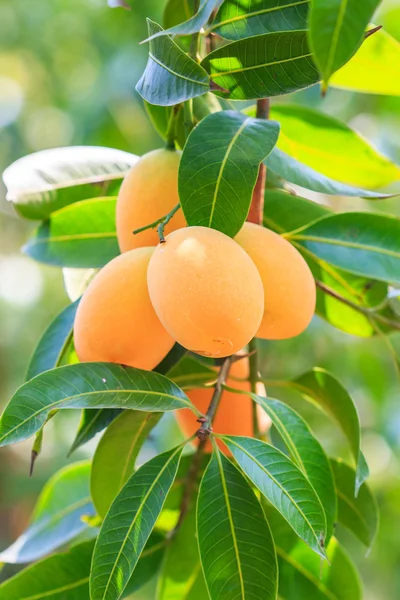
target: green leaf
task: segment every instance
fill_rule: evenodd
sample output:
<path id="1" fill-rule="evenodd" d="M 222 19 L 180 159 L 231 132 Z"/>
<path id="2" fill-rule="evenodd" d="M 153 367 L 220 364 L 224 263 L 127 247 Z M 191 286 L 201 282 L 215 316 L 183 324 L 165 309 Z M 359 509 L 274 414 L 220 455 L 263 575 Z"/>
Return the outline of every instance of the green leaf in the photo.
<path id="1" fill-rule="evenodd" d="M 260 491 L 280 512 L 298 535 L 316 552 L 321 556 L 326 557 L 322 544 L 326 537 L 326 520 L 323 507 L 316 493 L 306 477 L 294 463 L 281 452 L 269 444 L 256 439 L 239 436 L 220 436 L 226 444 L 241 468 L 246 475 Z"/>
<path id="2" fill-rule="evenodd" d="M 383 214 L 363 213 L 352 212 L 327 216 L 312 224 L 296 231 L 288 235 L 288 239 L 299 244 L 323 260 L 338 267 L 361 276 L 369 277 L 387 282 L 400 283 L 400 219 Z"/>
<path id="3" fill-rule="evenodd" d="M 335 87 L 363 93 L 400 96 L 400 42 L 381 29 L 367 38 L 353 58 L 343 67 L 333 75 L 330 83 L 331 87 Z"/>
<path id="4" fill-rule="evenodd" d="M 79 302 L 76 301 L 65 308 L 52 322 L 44 333 L 31 358 L 26 377 L 27 381 L 41 373 L 59 365 L 68 346 L 72 338 L 73 325 L 76 312 Z"/>
<path id="5" fill-rule="evenodd" d="M 195 10 L 195 0 L 168 0 L 165 6 L 163 17 L 163 25 L 164 29 L 172 27 L 182 22 L 182 16 L 185 20 L 189 20 L 194 14 Z"/>
<path id="6" fill-rule="evenodd" d="M 136 567 L 123 593 L 123 598 L 128 597 L 142 587 L 146 583 L 154 577 L 154 576 L 159 570 L 163 561 L 167 546 L 167 542 L 161 534 L 153 531 L 140 557 Z"/>
<path id="7" fill-rule="evenodd" d="M 85 444 L 93 438 L 98 433 L 104 429 L 120 414 L 122 409 L 84 409 L 82 412 L 82 416 L 75 439 L 69 451 L 69 456 L 79 447 Z"/>
<path id="8" fill-rule="evenodd" d="M 192 59 L 168 36 L 163 36 L 150 41 L 149 48 L 149 57 L 145 71 L 136 87 L 139 94 L 148 102 L 155 105 L 170 106 L 203 94 L 209 91 L 210 87 L 209 77 L 204 69 Z M 160 32 L 162 28 L 157 24 L 147 18 L 148 30 L 150 35 Z"/>
<path id="9" fill-rule="evenodd" d="M 282 125 L 277 147 L 293 158 L 332 179 L 351 185 L 373 189 L 380 188 L 400 179 L 400 168 L 379 152 L 361 136 L 345 124 L 338 120 L 325 114 L 306 107 L 294 105 L 273 105 L 271 109 L 270 117 L 278 121 Z"/>
<path id="10" fill-rule="evenodd" d="M 145 110 L 149 118 L 155 129 L 162 139 L 166 140 L 168 127 L 174 107 L 166 106 L 152 105 L 145 101 L 144 102 Z M 180 110 L 176 118 L 175 131 L 176 136 L 175 138 L 175 142 L 179 148 L 183 148 L 186 140 L 186 135 L 184 119 L 184 111 Z"/>
<path id="11" fill-rule="evenodd" d="M 197 225 L 211 227 L 233 237 L 238 233 L 246 219 L 252 199 L 252 194 L 257 178 L 260 164 L 272 150 L 276 143 L 279 133 L 279 127 L 276 122 L 246 117 L 237 111 L 223 111 L 208 115 L 190 134 L 182 155 L 179 170 L 179 194 L 182 208 L 188 225 Z"/>
<path id="12" fill-rule="evenodd" d="M 302 30 L 307 29 L 307 16 L 309 4 L 309 0 L 225 0 L 218 12 L 216 18 L 208 30 L 220 35 L 225 38 L 235 40 L 272 32 L 294 30 Z"/>
<path id="13" fill-rule="evenodd" d="M 200 0 L 198 9 L 195 15 L 194 15 L 185 21 L 169 28 L 165 30 L 160 29 L 157 33 L 153 33 L 144 41 L 146 42 L 165 35 L 189 35 L 200 31 L 205 26 L 213 12 L 221 3 L 224 0 Z"/>
<path id="14" fill-rule="evenodd" d="M 183 390 L 192 389 L 197 387 L 201 387 L 216 380 L 217 372 L 192 356 L 185 355 L 168 373 L 168 378 L 170 379 Z"/>
<path id="15" fill-rule="evenodd" d="M 306 165 L 293 158 L 278 148 L 275 148 L 266 160 L 265 163 L 270 170 L 276 175 L 292 183 L 315 192 L 331 195 L 335 195 L 353 197 L 353 196 L 371 199 L 379 199 L 388 197 L 390 195 L 352 187 L 329 178 Z"/>
<path id="16" fill-rule="evenodd" d="M 334 418 L 342 430 L 348 441 L 352 452 L 353 457 L 357 466 L 356 493 L 362 484 L 368 476 L 368 467 L 360 449 L 360 440 L 361 436 L 359 419 L 357 410 L 352 399 L 347 391 L 333 376 L 323 369 L 315 368 L 292 380 L 285 382 L 284 384 L 295 389 L 305 397 L 305 399 L 310 400 L 325 411 L 329 415 Z"/>
<path id="17" fill-rule="evenodd" d="M 92 540 L 72 547 L 69 551 L 51 556 L 23 570 L 13 577 L 0 584 L 0 597 L 9 600 L 62 600 L 81 600 L 89 598 L 89 580 L 90 564 L 94 542 Z"/>
<path id="18" fill-rule="evenodd" d="M 193 492 L 191 504 L 183 522 L 176 535 L 172 537 L 168 546 L 160 575 L 158 580 L 156 596 L 157 600 L 199 600 L 205 600 L 208 596 L 201 565 L 198 545 L 196 539 L 196 499 Z"/>
<path id="19" fill-rule="evenodd" d="M 37 261 L 55 266 L 79 268 L 99 268 L 106 264 L 120 253 L 116 234 L 115 217 L 116 197 L 110 198 L 98 198 L 75 203 L 53 213 L 50 218 L 39 226 L 23 248 L 24 252 Z"/>
<path id="20" fill-rule="evenodd" d="M 365 30 L 381 0 L 378 0 L 331 0 L 312 0 L 309 17 L 310 30 L 309 35 L 310 44 L 316 62 L 323 77 L 326 87 L 332 74 L 349 61 L 361 45 L 364 39 Z"/>
<path id="21" fill-rule="evenodd" d="M 271 189 L 266 191 L 265 197 L 263 223 L 265 227 L 267 227 L 279 233 L 286 233 L 296 230 L 325 216 L 333 214 L 331 210 L 327 207 L 318 203 L 287 192 L 282 190 Z"/>
<path id="22" fill-rule="evenodd" d="M 60 470 L 47 482 L 40 495 L 28 527 L 18 539 L 8 548 L 0 553 L 0 562 L 9 563 L 26 563 L 35 561 L 70 541 L 86 529 L 87 525 L 81 520 L 81 516 L 94 514 L 94 509 L 91 501 L 89 489 L 90 467 L 90 462 L 80 462 L 68 466 Z"/>
<path id="23" fill-rule="evenodd" d="M 70 408 L 127 408 L 150 412 L 170 411 L 181 408 L 194 408 L 187 396 L 176 385 L 160 374 L 109 363 L 81 363 L 57 368 L 39 375 L 19 388 L 8 404 L 0 420 L 0 447 L 25 440 L 38 431 L 45 422 L 48 414 L 51 410 Z"/>
<path id="24" fill-rule="evenodd" d="M 262 98 L 268 96 L 282 95 L 308 87 L 319 81 L 319 74 L 312 61 L 311 54 L 307 44 L 307 33 L 303 31 L 288 31 L 260 35 L 233 42 L 217 49 L 206 56 L 201 63 L 210 75 L 213 84 L 217 84 L 223 90 L 213 88 L 213 92 L 219 96 L 233 100 L 241 100 Z"/>
<path id="25" fill-rule="evenodd" d="M 101 439 L 94 454 L 91 475 L 91 495 L 98 514 L 104 517 L 113 501 L 127 480 L 133 473 L 136 459 L 143 443 L 151 430 L 159 420 L 163 413 L 149 413 L 130 410 L 122 413 L 112 422 Z"/>
<path id="26" fill-rule="evenodd" d="M 354 470 L 342 461 L 331 459 L 331 465 L 335 479 L 336 488 L 338 499 L 338 520 L 347 528 L 364 544 L 368 547 L 371 547 L 377 533 L 379 522 L 379 513 L 376 501 L 368 485 L 364 482 L 359 490 L 358 497 L 354 496 L 355 477 L 356 477 Z"/>
<path id="27" fill-rule="evenodd" d="M 138 157 L 132 154 L 111 148 L 84 146 L 47 149 L 17 160 L 3 172 L 3 179 L 7 189 L 7 199 L 13 202 L 15 207 L 22 216 L 32 219 L 45 219 L 53 212 L 75 202 L 99 196 L 115 195 L 115 184 L 119 184 L 126 173 L 137 161 Z"/>
<path id="28" fill-rule="evenodd" d="M 197 521 L 198 539 L 203 570 L 209 594 L 211 600 L 221 599 L 229 600 L 261 597 L 265 600 L 275 600 L 277 593 L 277 563 L 275 549 L 270 530 L 259 502 L 243 476 L 237 468 L 216 448 L 201 481 L 197 510 Z"/>
<path id="29" fill-rule="evenodd" d="M 270 417 L 287 449 L 293 461 L 306 476 L 317 494 L 325 513 L 327 527 L 326 544 L 332 536 L 337 514 L 337 503 L 333 476 L 328 459 L 321 445 L 314 436 L 306 423 L 298 413 L 280 401 L 251 394 L 251 398 L 261 406 Z"/>
<path id="30" fill-rule="evenodd" d="M 129 581 L 149 536 L 161 511 L 167 495 L 175 479 L 183 447 L 181 446 L 157 456 L 145 464 L 130 478 L 114 501 L 106 517 L 97 540 L 93 556 L 90 586 L 91 600 L 111 600 L 120 598 Z"/>
<path id="31" fill-rule="evenodd" d="M 286 552 L 278 545 L 277 549 L 279 561 L 279 597 L 284 600 L 362 600 L 362 592 L 361 581 L 353 563 L 336 539 L 332 539 L 327 549 L 328 561 L 321 562 L 319 558 L 308 548 L 300 542 L 291 552 Z"/>

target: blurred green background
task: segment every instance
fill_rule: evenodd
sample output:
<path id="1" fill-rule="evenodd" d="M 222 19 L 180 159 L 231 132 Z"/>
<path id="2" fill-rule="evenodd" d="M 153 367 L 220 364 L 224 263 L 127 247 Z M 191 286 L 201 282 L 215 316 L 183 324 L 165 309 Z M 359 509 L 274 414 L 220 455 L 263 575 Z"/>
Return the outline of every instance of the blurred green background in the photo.
<path id="1" fill-rule="evenodd" d="M 160 23 L 164 0 L 137 2 L 132 12 L 108 8 L 104 0 L 0 0 L 0 171 L 21 156 L 46 148 L 81 144 L 110 146 L 141 154 L 162 144 L 151 127 L 134 87 L 145 65 L 147 48 L 137 43 L 146 37 L 145 17 L 150 16 Z M 270 378 L 288 377 L 314 366 L 326 367 L 350 390 L 358 406 L 364 431 L 363 448 L 371 469 L 371 485 L 378 497 L 381 510 L 381 526 L 378 538 L 369 556 L 357 542 L 344 532 L 340 532 L 362 572 L 367 600 L 386 600 L 400 598 L 400 538 L 398 524 L 400 520 L 400 381 L 392 350 L 384 339 L 357 339 L 338 331 L 316 318 L 308 332 L 291 341 L 262 344 L 262 373 Z M 44 328 L 68 301 L 60 270 L 38 265 L 19 251 L 34 225 L 19 218 L 5 199 L 5 190 L 0 183 L 0 407 L 5 404 L 13 392 L 23 381 L 29 358 Z M 89 445 L 67 460 L 66 455 L 79 419 L 77 411 L 66 412 L 52 421 L 46 429 L 44 448 L 32 479 L 28 478 L 30 443 L 0 450 L 0 550 L 16 538 L 25 526 L 36 497 L 48 477 L 70 460 L 78 460 L 91 455 L 94 445 Z M 332 89 L 323 101 L 317 87 L 290 97 L 290 101 L 316 107 L 349 123 L 400 164 L 400 98 L 357 95 Z M 400 41 L 400 6 L 398 0 L 384 0 L 376 21 Z M 334 198 L 335 210 L 376 210 L 400 214 L 398 199 L 372 204 L 359 200 Z M 330 452 L 346 452 L 343 440 L 333 427 L 313 414 L 321 439 Z M 158 445 L 172 445 L 175 429 L 170 422 L 159 429 Z M 400 356 L 400 338 L 394 335 L 390 340 Z M 142 591 L 136 598 L 146 597 Z"/>

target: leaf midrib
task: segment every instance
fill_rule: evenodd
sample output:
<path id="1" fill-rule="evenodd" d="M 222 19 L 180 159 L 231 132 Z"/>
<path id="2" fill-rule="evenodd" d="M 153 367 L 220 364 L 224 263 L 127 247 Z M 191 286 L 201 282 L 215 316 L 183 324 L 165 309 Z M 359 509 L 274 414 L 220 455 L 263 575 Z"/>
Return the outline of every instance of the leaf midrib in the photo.
<path id="1" fill-rule="evenodd" d="M 266 14 L 297 6 L 304 4 L 308 4 L 310 0 L 298 0 L 297 2 L 289 3 L 285 5 L 281 5 L 274 7 L 251 12 L 236 16 L 214 24 L 206 31 L 209 32 L 222 27 L 228 24 L 242 20 L 248 20 L 256 16 L 257 17 Z"/>
<path id="2" fill-rule="evenodd" d="M 100 232 L 96 233 L 84 233 L 67 235 L 63 235 L 43 237 L 38 237 L 28 242 L 27 246 L 30 247 L 37 246 L 41 244 L 53 244 L 78 240 L 102 239 L 111 238 L 116 240 L 117 236 L 116 232 Z"/>
<path id="3" fill-rule="evenodd" d="M 316 588 L 326 595 L 329 600 L 340 600 L 337 596 L 332 593 L 326 586 L 311 573 L 292 557 L 286 553 L 283 549 L 276 545 L 276 550 L 278 555 L 298 571 L 312 583 L 314 584 Z"/>
<path id="4" fill-rule="evenodd" d="M 258 69 L 286 63 L 293 62 L 297 60 L 301 60 L 312 56 L 312 53 L 302 54 L 303 55 L 288 58 L 277 61 L 244 67 L 238 69 L 234 69 L 229 71 L 224 71 L 217 73 L 211 73 L 210 76 L 213 79 L 220 77 L 229 76 L 233 74 L 240 73 L 247 71 L 254 71 Z M 210 59 L 221 59 L 227 57 L 213 57 L 210 54 Z"/>
<path id="5" fill-rule="evenodd" d="M 400 258 L 400 252 L 398 252 L 391 250 L 374 246 L 359 244 L 361 243 L 347 241 L 345 242 L 338 240 L 316 236 L 308 235 L 296 235 L 292 236 L 284 236 L 291 240 L 309 241 L 329 245 L 339 246 L 353 248 L 358 250 L 367 251 L 379 254 L 384 254 L 396 258 Z"/>
<path id="6" fill-rule="evenodd" d="M 20 600 L 39 600 L 46 597 L 50 597 L 56 594 L 59 594 L 81 586 L 89 582 L 89 576 L 77 581 L 73 583 L 51 590 L 31 596 L 25 596 Z"/>
<path id="7" fill-rule="evenodd" d="M 342 0 L 339 9 L 338 16 L 332 37 L 332 43 L 331 43 L 327 61 L 325 70 L 329 77 L 332 67 L 334 57 L 338 43 L 340 31 L 342 27 L 347 7 L 348 0 Z"/>
<path id="8" fill-rule="evenodd" d="M 191 78 L 183 75 L 182 74 L 175 71 L 169 67 L 164 63 L 157 59 L 151 51 L 149 53 L 149 57 L 157 64 L 162 68 L 166 70 L 173 75 L 179 78 L 197 85 L 201 85 L 207 88 L 209 88 L 209 84 L 200 80 Z M 197 63 L 195 63 L 198 67 Z"/>

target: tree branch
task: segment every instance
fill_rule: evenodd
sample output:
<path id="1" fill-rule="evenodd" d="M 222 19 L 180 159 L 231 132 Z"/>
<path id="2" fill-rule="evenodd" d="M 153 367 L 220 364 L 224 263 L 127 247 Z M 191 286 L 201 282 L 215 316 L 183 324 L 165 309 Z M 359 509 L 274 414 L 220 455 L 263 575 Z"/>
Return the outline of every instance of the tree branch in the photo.
<path id="1" fill-rule="evenodd" d="M 197 436 L 201 442 L 207 440 L 212 430 L 212 423 L 218 408 L 224 389 L 224 385 L 229 374 L 232 362 L 232 357 L 230 356 L 225 358 L 218 375 L 212 398 L 204 419 L 201 419 L 202 425 L 197 432 Z"/>

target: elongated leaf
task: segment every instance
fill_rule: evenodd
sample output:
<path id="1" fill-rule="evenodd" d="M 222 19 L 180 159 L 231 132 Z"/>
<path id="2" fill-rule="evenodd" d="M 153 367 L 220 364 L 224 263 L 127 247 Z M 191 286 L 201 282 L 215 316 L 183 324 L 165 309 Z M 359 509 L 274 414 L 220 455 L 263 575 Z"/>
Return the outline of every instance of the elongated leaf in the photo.
<path id="1" fill-rule="evenodd" d="M 128 408 L 150 412 L 168 411 L 183 408 L 193 407 L 190 401 L 178 387 L 162 375 L 155 373 L 109 363 L 82 363 L 54 369 L 41 374 L 19 388 L 10 401 L 0 420 L 0 446 L 18 442 L 28 438 L 39 430 L 51 410 L 64 408 Z"/>
<path id="2" fill-rule="evenodd" d="M 333 214 L 331 210 L 325 206 L 309 200 L 298 195 L 291 194 L 283 190 L 277 190 L 274 189 L 266 191 L 265 197 L 263 223 L 267 227 L 279 233 L 286 233 L 296 230 L 325 216 Z"/>
<path id="3" fill-rule="evenodd" d="M 161 30 L 150 35 L 145 41 L 149 41 L 164 35 L 187 35 L 198 32 L 205 26 L 214 10 L 220 5 L 223 0 L 200 0 L 197 13 L 185 21 L 165 30 Z"/>
<path id="4" fill-rule="evenodd" d="M 37 261 L 56 266 L 79 268 L 99 268 L 106 264 L 120 253 L 116 234 L 115 217 L 116 198 L 98 198 L 75 203 L 53 213 L 50 219 L 41 224 L 24 246 L 23 251 Z"/>
<path id="5" fill-rule="evenodd" d="M 201 560 L 210 600 L 222 599 L 227 600 L 252 598 L 275 599 L 277 594 L 277 566 L 275 549 L 270 530 L 259 503 L 244 477 L 237 469 L 218 449 L 214 453 L 201 482 L 197 510 L 197 529 Z"/>
<path id="6" fill-rule="evenodd" d="M 44 599 L 81 600 L 89 598 L 89 574 L 94 542 L 92 540 L 75 546 L 67 552 L 54 555 L 30 566 L 0 585 L 0 597 L 9 600 L 40 600 Z"/>
<path id="7" fill-rule="evenodd" d="M 313 488 L 306 477 L 295 464 L 281 452 L 267 443 L 251 438 L 239 436 L 221 436 L 243 471 L 266 498 L 278 509 L 294 530 L 312 549 L 323 557 L 325 556 L 322 544 L 326 537 L 326 520 L 323 508 Z"/>
<path id="8" fill-rule="evenodd" d="M 37 560 L 63 545 L 81 533 L 88 526 L 80 519 L 84 515 L 94 515 L 94 510 L 89 493 L 90 463 L 86 462 L 72 464 L 64 468 L 57 473 L 47 482 L 38 499 L 35 509 L 28 527 L 20 537 L 8 548 L 0 553 L 0 562 L 11 563 L 26 563 Z"/>
<path id="9" fill-rule="evenodd" d="M 184 356 L 168 373 L 168 377 L 183 390 L 192 389 L 196 387 L 202 387 L 216 380 L 217 372 L 192 356 Z"/>
<path id="10" fill-rule="evenodd" d="M 364 93 L 400 96 L 400 42 L 381 29 L 366 40 L 352 59 L 343 67 L 333 75 L 330 81 L 330 86 Z"/>
<path id="11" fill-rule="evenodd" d="M 224 90 L 212 90 L 217 95 L 234 100 L 254 99 L 285 94 L 314 85 L 319 79 L 319 74 L 312 61 L 311 54 L 307 44 L 307 33 L 303 31 L 287 31 L 260 35 L 233 42 L 217 49 L 205 57 L 201 64 L 210 75 L 212 82 Z"/>
<path id="12" fill-rule="evenodd" d="M 149 58 L 145 71 L 136 87 L 139 94 L 148 102 L 156 105 L 169 106 L 203 94 L 209 91 L 210 87 L 209 77 L 204 69 L 192 59 L 167 35 L 150 41 L 149 50 Z M 152 35 L 162 31 L 162 27 L 147 18 L 149 35 Z"/>
<path id="13" fill-rule="evenodd" d="M 90 485 L 92 498 L 98 514 L 102 517 L 105 516 L 111 504 L 129 477 L 133 474 L 136 458 L 146 437 L 159 420 L 162 413 L 145 413 L 131 410 L 125 411 L 112 422 L 101 439 L 94 454 Z"/>
<path id="14" fill-rule="evenodd" d="M 160 600 L 202 600 L 206 599 L 208 595 L 201 566 L 198 544 L 196 542 L 196 504 L 197 494 L 193 493 L 191 504 L 182 525 L 169 544 L 158 582 L 156 598 Z"/>
<path id="15" fill-rule="evenodd" d="M 277 147 L 290 156 L 332 179 L 351 185 L 373 189 L 383 187 L 396 180 L 400 179 L 400 168 L 380 153 L 361 136 L 341 121 L 315 110 L 301 106 L 281 104 L 272 106 L 270 117 L 280 122 L 281 130 Z"/>
<path id="16" fill-rule="evenodd" d="M 400 283 L 400 219 L 386 215 L 367 213 L 343 213 L 326 217 L 289 235 L 290 240 L 298 243 L 323 260 L 349 272 L 387 282 Z"/>
<path id="17" fill-rule="evenodd" d="M 315 554 L 305 545 L 300 543 L 288 553 L 277 545 L 277 549 L 279 561 L 279 597 L 286 600 L 361 600 L 363 596 L 360 578 L 352 561 L 334 537 L 327 548 L 328 561 L 321 562 Z"/>
<path id="18" fill-rule="evenodd" d="M 122 409 L 84 409 L 82 412 L 82 416 L 75 439 L 70 449 L 69 454 L 70 455 L 79 447 L 91 440 L 95 435 L 103 430 L 121 413 Z"/>
<path id="19" fill-rule="evenodd" d="M 306 165 L 293 158 L 278 148 L 275 148 L 265 161 L 268 168 L 276 175 L 292 183 L 315 192 L 331 195 L 347 196 L 351 197 L 356 196 L 371 199 L 378 199 L 388 197 L 388 194 L 385 194 L 352 187 L 329 178 Z"/>
<path id="20" fill-rule="evenodd" d="M 309 18 L 310 28 L 309 34 L 310 44 L 316 62 L 323 77 L 326 86 L 332 74 L 349 61 L 361 45 L 364 39 L 364 33 L 367 26 L 380 2 L 380 0 L 340 0 L 312 0 Z"/>
<path id="21" fill-rule="evenodd" d="M 195 0 L 167 0 L 164 10 L 163 15 L 163 27 L 167 29 L 181 23 L 183 19 L 188 20 L 194 15 L 195 9 Z"/>
<path id="22" fill-rule="evenodd" d="M 298 391 L 307 399 L 312 401 L 336 420 L 348 440 L 357 468 L 357 475 L 355 487 L 357 493 L 362 484 L 368 476 L 368 467 L 360 449 L 360 425 L 357 410 L 352 399 L 347 391 L 333 376 L 323 369 L 317 368 L 305 373 L 294 379 L 287 382 L 288 387 L 292 387 Z"/>
<path id="23" fill-rule="evenodd" d="M 337 514 L 337 501 L 333 476 L 328 459 L 322 447 L 300 415 L 280 401 L 251 394 L 252 399 L 264 409 L 271 419 L 290 454 L 293 461 L 307 477 L 319 498 L 325 513 L 327 527 L 326 544 L 332 536 Z"/>
<path id="24" fill-rule="evenodd" d="M 76 312 L 79 302 L 77 301 L 72 304 L 68 305 L 52 322 L 43 335 L 31 359 L 28 369 L 26 379 L 29 380 L 41 373 L 59 365 L 68 344 L 72 337 L 72 330 Z"/>
<path id="25" fill-rule="evenodd" d="M 121 413 L 121 409 L 84 409 L 82 415 L 81 421 L 74 441 L 71 447 L 69 454 L 93 438 L 96 434 L 100 432 L 106 427 Z M 157 366 L 154 371 L 164 375 L 168 373 L 171 368 L 175 365 L 187 351 L 178 344 L 175 344 L 168 354 Z"/>
<path id="26" fill-rule="evenodd" d="M 182 208 L 188 225 L 197 225 L 211 227 L 233 237 L 241 228 L 247 216 L 260 164 L 273 149 L 279 134 L 279 125 L 275 122 L 251 118 L 234 111 L 223 111 L 207 116 L 191 133 L 183 152 L 179 169 L 179 192 Z"/>
<path id="27" fill-rule="evenodd" d="M 355 477 L 356 477 L 354 470 L 342 461 L 335 460 L 331 460 L 331 466 L 334 474 L 337 494 L 338 498 L 338 518 L 339 522 L 352 531 L 359 540 L 369 548 L 372 544 L 377 532 L 379 521 L 379 515 L 377 503 L 368 485 L 364 482 L 359 490 L 358 497 L 354 496 Z"/>
<path id="28" fill-rule="evenodd" d="M 181 446 L 157 456 L 145 464 L 130 478 L 114 501 L 107 515 L 100 532 L 95 548 L 93 557 L 90 586 L 91 600 L 108 600 L 120 598 L 133 572 L 148 538 L 161 511 L 167 495 L 172 485 L 176 475 L 183 447 Z"/>
<path id="29" fill-rule="evenodd" d="M 225 0 L 218 12 L 216 18 L 208 30 L 218 34 L 228 39 L 235 40 L 257 35 L 279 31 L 298 30 L 307 29 L 307 16 L 309 5 L 309 0 Z"/>
<path id="30" fill-rule="evenodd" d="M 153 531 L 140 557 L 136 567 L 125 589 L 122 597 L 124 598 L 128 597 L 139 589 L 155 576 L 155 575 L 160 568 L 163 561 L 167 546 L 167 542 L 161 534 Z"/>
<path id="31" fill-rule="evenodd" d="M 85 146 L 78 146 L 45 150 L 32 154 L 18 160 L 4 171 L 3 179 L 7 189 L 7 199 L 13 202 L 18 211 L 25 217 L 33 219 L 45 219 L 53 212 L 74 202 L 100 196 L 105 196 L 109 193 L 116 194 L 112 184 L 119 183 L 131 166 L 137 162 L 138 157 L 129 153 L 110 148 Z"/>

